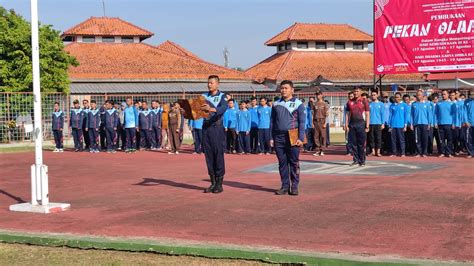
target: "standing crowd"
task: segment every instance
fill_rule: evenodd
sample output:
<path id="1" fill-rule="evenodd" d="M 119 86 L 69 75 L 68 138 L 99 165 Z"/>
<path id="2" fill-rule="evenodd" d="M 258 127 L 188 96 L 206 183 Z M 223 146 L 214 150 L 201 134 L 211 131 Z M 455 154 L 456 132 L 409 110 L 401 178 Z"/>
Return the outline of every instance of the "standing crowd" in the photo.
<path id="1" fill-rule="evenodd" d="M 427 96 L 422 90 L 417 91 L 416 97 L 412 98 L 411 96 L 397 92 L 391 97 L 385 95 L 380 99 L 378 92 L 371 92 L 369 100 L 369 94 L 361 93 L 361 89 L 356 89 L 348 94 L 349 99 L 344 110 L 344 126 L 346 133 L 348 155 L 354 155 L 354 164 L 365 165 L 365 155 L 381 156 L 385 154 L 392 157 L 399 156 L 413 155 L 417 157 L 426 157 L 430 155 L 437 155 L 441 157 L 449 157 L 458 156 L 465 153 L 469 159 L 474 155 L 473 125 L 474 115 L 474 101 L 471 97 L 467 98 L 458 91 L 443 90 L 440 95 L 436 93 Z M 433 147 L 436 141 L 436 153 Z"/>

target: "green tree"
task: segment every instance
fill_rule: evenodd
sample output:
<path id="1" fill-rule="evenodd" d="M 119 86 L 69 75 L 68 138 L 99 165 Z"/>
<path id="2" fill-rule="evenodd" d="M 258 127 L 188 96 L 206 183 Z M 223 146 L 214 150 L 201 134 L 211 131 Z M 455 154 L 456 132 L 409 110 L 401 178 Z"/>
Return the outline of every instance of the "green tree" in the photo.
<path id="1" fill-rule="evenodd" d="M 32 91 L 31 33 L 31 24 L 13 10 L 7 10 L 0 6 L 0 92 L 15 92 Z M 51 25 L 40 25 L 39 32 L 41 89 L 44 92 L 69 92 L 69 82 L 67 70 L 70 65 L 77 66 L 79 61 L 64 51 L 64 46 L 60 37 L 60 31 L 54 30 Z"/>

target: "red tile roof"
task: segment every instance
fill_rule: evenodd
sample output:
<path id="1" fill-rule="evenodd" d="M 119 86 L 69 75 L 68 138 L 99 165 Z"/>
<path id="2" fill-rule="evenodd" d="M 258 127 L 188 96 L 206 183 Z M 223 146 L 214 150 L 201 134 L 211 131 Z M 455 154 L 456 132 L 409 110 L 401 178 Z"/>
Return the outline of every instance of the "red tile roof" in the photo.
<path id="1" fill-rule="evenodd" d="M 71 67 L 69 70 L 69 77 L 73 80 L 173 80 L 206 80 L 209 75 L 214 74 L 219 75 L 222 79 L 233 80 L 250 80 L 248 76 L 244 73 L 213 64 L 200 60 L 166 51 L 144 43 L 130 43 L 126 44 L 116 43 L 72 43 L 64 47 L 66 51 L 77 58 L 80 64 L 78 67 Z"/>
<path id="2" fill-rule="evenodd" d="M 466 72 L 448 73 L 431 73 L 427 76 L 427 80 L 453 80 L 457 78 L 462 79 L 474 79 L 474 71 L 470 71 Z"/>
<path id="3" fill-rule="evenodd" d="M 158 49 L 160 49 L 173 53 L 184 56 L 189 56 L 189 57 L 201 60 L 200 58 L 186 49 L 179 45 L 171 41 L 168 40 L 157 46 Z"/>
<path id="4" fill-rule="evenodd" d="M 352 41 L 373 42 L 373 37 L 366 33 L 347 24 L 320 24 L 300 23 L 296 23 L 275 36 L 266 42 L 265 45 L 275 45 L 282 42 L 291 41 Z"/>
<path id="5" fill-rule="evenodd" d="M 265 80 L 274 80 L 279 81 L 287 79 L 299 82 L 306 82 L 315 80 L 318 75 L 322 75 L 326 79 L 336 82 L 344 83 L 373 82 L 373 54 L 370 52 L 344 52 L 328 51 L 321 52 L 293 51 L 275 54 L 247 70 L 246 73 L 256 81 L 261 82 Z M 423 81 L 422 74 L 414 74 L 412 75 L 387 75 L 383 81 L 410 80 Z"/>
<path id="6" fill-rule="evenodd" d="M 65 31 L 61 36 L 76 36 L 80 35 L 87 36 L 138 36 L 147 38 L 153 36 L 153 33 L 130 23 L 119 18 L 107 17 L 91 17 L 83 22 Z"/>

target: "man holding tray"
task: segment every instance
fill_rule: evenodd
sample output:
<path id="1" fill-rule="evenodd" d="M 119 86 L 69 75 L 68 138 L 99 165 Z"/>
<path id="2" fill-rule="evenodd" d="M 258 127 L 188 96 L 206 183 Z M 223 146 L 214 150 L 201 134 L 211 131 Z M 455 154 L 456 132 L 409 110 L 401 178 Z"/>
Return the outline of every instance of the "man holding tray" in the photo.
<path id="1" fill-rule="evenodd" d="M 299 159 L 299 154 L 305 138 L 305 122 L 306 118 L 305 107 L 301 101 L 293 96 L 294 90 L 292 81 L 285 80 L 280 83 L 281 98 L 274 102 L 271 113 L 272 131 L 273 141 L 279 164 L 279 171 L 282 184 L 280 189 L 275 193 L 278 195 L 284 195 L 289 194 L 294 196 L 298 195 L 299 176 L 300 172 Z"/>
<path id="2" fill-rule="evenodd" d="M 203 191 L 205 193 L 221 193 L 223 189 L 222 185 L 224 177 L 225 171 L 224 153 L 225 149 L 225 131 L 223 123 L 223 116 L 228 107 L 226 99 L 226 95 L 218 90 L 219 82 L 219 77 L 216 75 L 211 75 L 208 79 L 208 93 L 202 94 L 205 98 L 206 103 L 201 106 L 202 111 L 209 114 L 208 116 L 204 118 L 203 127 L 203 146 L 208 172 L 211 182 L 211 186 Z"/>

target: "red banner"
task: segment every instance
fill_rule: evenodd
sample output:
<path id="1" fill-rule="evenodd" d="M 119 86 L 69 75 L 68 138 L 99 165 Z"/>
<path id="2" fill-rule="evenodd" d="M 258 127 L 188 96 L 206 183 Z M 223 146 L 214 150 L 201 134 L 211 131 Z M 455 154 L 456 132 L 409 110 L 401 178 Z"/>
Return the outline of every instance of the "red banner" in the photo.
<path id="1" fill-rule="evenodd" d="M 474 0 L 375 0 L 375 34 L 375 63 L 374 68 L 375 74 L 383 74 L 427 72 L 450 72 L 474 70 Z"/>

